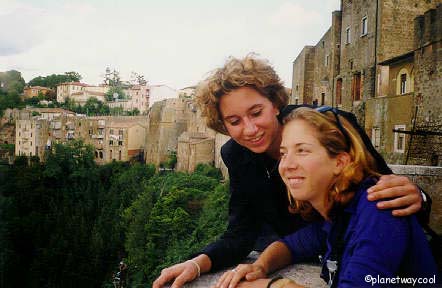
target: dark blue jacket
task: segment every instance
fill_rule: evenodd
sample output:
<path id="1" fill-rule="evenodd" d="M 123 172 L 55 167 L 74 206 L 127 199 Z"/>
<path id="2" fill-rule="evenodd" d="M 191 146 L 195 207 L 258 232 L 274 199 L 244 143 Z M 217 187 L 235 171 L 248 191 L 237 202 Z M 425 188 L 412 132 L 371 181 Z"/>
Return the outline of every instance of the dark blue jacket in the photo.
<path id="1" fill-rule="evenodd" d="M 416 280 L 416 287 L 434 287 L 439 281 L 437 268 L 427 240 L 415 215 L 404 217 L 394 217 L 389 210 L 380 210 L 376 208 L 376 202 L 367 201 L 367 189 L 375 184 L 374 179 L 367 178 L 359 187 L 353 198 L 344 208 L 339 209 L 349 216 L 348 226 L 345 231 L 344 244 L 341 260 L 338 260 L 339 268 L 337 276 L 334 280 L 336 287 L 344 288 L 357 287 L 400 287 L 407 286 L 402 284 L 409 284 Z M 319 255 L 323 255 L 323 278 L 329 279 L 330 275 L 325 262 L 330 259 L 331 250 L 334 245 L 338 226 L 335 221 L 323 221 L 306 227 L 282 239 L 292 253 L 292 259 L 294 263 L 302 262 L 305 258 L 309 258 Z M 326 242 L 323 241 L 326 234 Z"/>

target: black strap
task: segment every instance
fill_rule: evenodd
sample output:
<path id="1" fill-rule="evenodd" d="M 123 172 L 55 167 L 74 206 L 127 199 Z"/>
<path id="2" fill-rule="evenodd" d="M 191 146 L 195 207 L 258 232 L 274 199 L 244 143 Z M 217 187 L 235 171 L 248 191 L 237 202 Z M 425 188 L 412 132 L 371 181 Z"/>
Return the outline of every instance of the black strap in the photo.
<path id="1" fill-rule="evenodd" d="M 321 277 L 329 284 L 329 287 L 337 287 L 337 281 L 334 281 L 338 273 L 342 258 L 345 247 L 345 236 L 350 219 L 351 214 L 342 211 L 334 217 L 334 224 L 332 233 L 331 238 L 331 250 L 329 258 L 322 261 L 324 261 L 321 273 Z"/>
<path id="2" fill-rule="evenodd" d="M 277 276 L 273 278 L 272 278 L 266 287 L 267 288 L 271 288 L 271 285 L 277 281 L 281 279 L 283 279 L 283 277 L 279 275 Z"/>

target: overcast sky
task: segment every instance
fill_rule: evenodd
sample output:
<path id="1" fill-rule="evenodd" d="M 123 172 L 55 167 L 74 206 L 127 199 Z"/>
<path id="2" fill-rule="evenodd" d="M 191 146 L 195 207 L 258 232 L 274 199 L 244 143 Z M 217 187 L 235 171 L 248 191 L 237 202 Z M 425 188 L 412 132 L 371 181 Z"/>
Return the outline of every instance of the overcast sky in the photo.
<path id="1" fill-rule="evenodd" d="M 165 84 L 177 89 L 197 84 L 209 71 L 223 64 L 228 56 L 242 57 L 250 52 L 255 52 L 272 63 L 287 87 L 291 87 L 292 63 L 305 45 L 315 45 L 331 25 L 331 12 L 339 9 L 340 0 L 127 0 L 0 0 L 0 72 L 14 69 L 20 71 L 27 82 L 37 76 L 46 76 L 54 73 L 61 74 L 67 71 L 78 71 L 83 77 L 82 82 L 95 85 L 101 83 L 106 67 L 120 71 L 123 80 L 128 80 L 132 71 L 144 75 L 150 84 Z"/>

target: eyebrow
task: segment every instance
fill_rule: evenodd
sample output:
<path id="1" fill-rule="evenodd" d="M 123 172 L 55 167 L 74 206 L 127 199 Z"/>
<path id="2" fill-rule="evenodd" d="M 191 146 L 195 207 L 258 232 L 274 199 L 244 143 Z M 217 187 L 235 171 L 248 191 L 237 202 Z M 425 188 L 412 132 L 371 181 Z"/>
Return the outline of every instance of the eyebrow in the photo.
<path id="1" fill-rule="evenodd" d="M 297 143 L 293 145 L 290 146 L 294 146 L 297 147 L 303 145 L 313 146 L 313 144 L 302 142 L 301 143 Z M 287 149 L 286 146 L 281 145 L 280 148 L 281 149 Z"/>
<path id="2" fill-rule="evenodd" d="M 255 104 L 252 106 L 248 109 L 247 108 L 247 112 L 250 112 L 251 110 L 255 110 L 254 109 L 263 107 L 263 104 Z M 229 120 L 227 119 L 238 117 L 235 115 L 229 115 L 222 118 L 225 120 Z"/>

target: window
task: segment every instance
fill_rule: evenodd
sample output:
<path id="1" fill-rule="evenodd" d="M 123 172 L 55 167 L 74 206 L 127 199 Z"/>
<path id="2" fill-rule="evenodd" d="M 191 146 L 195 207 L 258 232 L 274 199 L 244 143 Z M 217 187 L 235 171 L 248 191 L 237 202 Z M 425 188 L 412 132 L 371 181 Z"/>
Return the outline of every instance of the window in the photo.
<path id="1" fill-rule="evenodd" d="M 368 25 L 367 16 L 364 16 L 361 21 L 361 36 L 363 36 L 367 35 L 368 31 Z"/>
<path id="2" fill-rule="evenodd" d="M 121 146 L 123 145 L 123 141 L 118 141 L 118 145 Z"/>
<path id="3" fill-rule="evenodd" d="M 324 65 L 327 66 L 329 65 L 329 54 L 328 54 L 326 55 L 325 56 L 325 60 Z"/>
<path id="4" fill-rule="evenodd" d="M 110 146 L 114 145 L 113 144 L 113 140 L 110 140 L 109 143 Z"/>
<path id="5" fill-rule="evenodd" d="M 336 105 L 341 105 L 342 103 L 342 78 L 338 78 L 340 79 L 337 79 L 336 88 Z"/>
<path id="6" fill-rule="evenodd" d="M 112 135 L 114 134 L 114 130 L 112 129 L 111 128 L 109 133 Z"/>
<path id="7" fill-rule="evenodd" d="M 325 93 L 321 93 L 321 105 L 324 105 L 325 103 Z"/>
<path id="8" fill-rule="evenodd" d="M 394 132 L 394 152 L 400 153 L 404 153 L 405 149 L 405 134 L 403 133 L 398 132 Z M 395 125 L 394 128 L 395 131 L 405 131 L 405 125 Z"/>
<path id="9" fill-rule="evenodd" d="M 401 94 L 406 94 L 407 92 L 406 85 L 407 87 L 407 74 L 401 74 L 400 77 L 400 94 L 403 95 Z"/>
<path id="10" fill-rule="evenodd" d="M 119 130 L 119 135 L 123 135 L 123 130 Z"/>
<path id="11" fill-rule="evenodd" d="M 353 75 L 352 84 L 352 88 L 351 93 L 353 101 L 360 101 L 361 99 L 361 74 L 359 73 L 357 73 Z"/>
<path id="12" fill-rule="evenodd" d="M 371 141 L 375 149 L 379 149 L 380 147 L 380 128 L 378 127 L 373 127 L 372 130 L 372 134 Z"/>
<path id="13" fill-rule="evenodd" d="M 345 44 L 350 44 L 351 42 L 351 31 L 350 27 L 347 27 L 346 29 L 345 38 L 346 36 L 345 40 Z"/>

